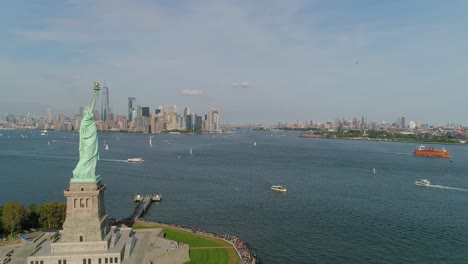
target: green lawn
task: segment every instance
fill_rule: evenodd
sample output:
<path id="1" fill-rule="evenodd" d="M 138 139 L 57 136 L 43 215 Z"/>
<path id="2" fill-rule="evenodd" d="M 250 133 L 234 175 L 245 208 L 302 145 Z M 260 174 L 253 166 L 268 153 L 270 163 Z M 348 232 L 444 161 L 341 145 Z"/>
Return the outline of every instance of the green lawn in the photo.
<path id="1" fill-rule="evenodd" d="M 187 263 L 193 264 L 197 263 L 214 264 L 227 263 L 231 264 L 232 263 L 234 264 L 238 262 L 238 257 L 234 249 L 198 249 L 190 250 L 190 257 L 191 261 Z"/>
<path id="2" fill-rule="evenodd" d="M 154 225 L 149 226 L 135 225 L 133 229 L 156 228 L 162 227 L 168 239 L 188 244 L 190 247 L 190 257 L 191 261 L 186 264 L 236 264 L 239 259 L 235 249 L 228 243 L 223 240 L 194 234 L 190 232 L 187 232 L 172 228 Z M 228 248 L 211 248 L 213 247 L 230 247 Z"/>

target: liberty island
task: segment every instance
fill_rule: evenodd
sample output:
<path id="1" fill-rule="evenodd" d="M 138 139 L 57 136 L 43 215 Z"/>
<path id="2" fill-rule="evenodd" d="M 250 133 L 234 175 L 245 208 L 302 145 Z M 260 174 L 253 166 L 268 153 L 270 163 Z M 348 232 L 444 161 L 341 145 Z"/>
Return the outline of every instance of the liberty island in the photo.
<path id="1" fill-rule="evenodd" d="M 94 107 L 100 88 L 96 81 L 94 88 L 94 94 L 90 104 L 85 107 L 83 119 L 81 123 L 79 139 L 79 160 L 73 172 L 73 177 L 70 181 L 70 187 L 64 191 L 67 202 L 66 218 L 61 231 L 47 232 L 36 238 L 28 248 L 31 252 L 26 263 L 37 264 L 57 264 L 126 263 L 166 263 L 175 264 L 184 263 L 190 261 L 188 245 L 164 239 L 164 234 L 161 228 L 142 230 L 136 231 L 123 224 L 111 227 L 105 208 L 104 194 L 106 187 L 102 181 L 102 177 L 96 175 L 96 165 L 99 158 L 97 132 L 93 118 Z"/>

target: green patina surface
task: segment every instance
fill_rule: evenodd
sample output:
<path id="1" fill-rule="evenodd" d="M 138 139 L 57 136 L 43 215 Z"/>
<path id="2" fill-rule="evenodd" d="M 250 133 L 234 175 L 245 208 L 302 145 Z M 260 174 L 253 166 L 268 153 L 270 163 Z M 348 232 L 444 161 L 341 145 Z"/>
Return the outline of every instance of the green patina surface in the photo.
<path id="1" fill-rule="evenodd" d="M 98 143 L 97 130 L 94 121 L 94 110 L 96 101 L 100 90 L 99 83 L 95 82 L 94 94 L 90 104 L 85 107 L 82 114 L 83 118 L 80 124 L 79 141 L 79 161 L 74 170 L 73 171 L 73 177 L 70 182 L 77 183 L 85 183 L 96 182 L 102 179 L 100 176 L 95 174 L 97 161 L 99 160 Z"/>

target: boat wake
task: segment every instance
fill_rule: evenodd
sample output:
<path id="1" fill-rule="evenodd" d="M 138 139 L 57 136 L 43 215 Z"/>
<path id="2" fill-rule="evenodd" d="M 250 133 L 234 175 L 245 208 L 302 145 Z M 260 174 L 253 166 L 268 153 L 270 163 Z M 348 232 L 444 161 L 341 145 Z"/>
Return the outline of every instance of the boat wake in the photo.
<path id="1" fill-rule="evenodd" d="M 468 189 L 454 187 L 439 185 L 428 185 L 427 187 L 437 188 L 442 189 L 454 190 L 459 191 L 468 191 Z"/>
<path id="2" fill-rule="evenodd" d="M 128 160 L 124 160 L 110 159 L 99 159 L 99 161 L 112 162 L 128 162 Z"/>
<path id="3" fill-rule="evenodd" d="M 62 143 L 71 144 L 77 145 L 78 143 L 77 142 L 73 142 L 60 140 L 52 140 L 52 142 Z"/>

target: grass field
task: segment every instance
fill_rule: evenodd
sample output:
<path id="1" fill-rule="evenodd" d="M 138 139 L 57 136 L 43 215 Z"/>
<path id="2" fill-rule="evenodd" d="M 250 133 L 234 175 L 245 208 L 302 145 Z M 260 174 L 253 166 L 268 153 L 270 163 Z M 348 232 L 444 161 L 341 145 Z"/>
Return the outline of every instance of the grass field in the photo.
<path id="1" fill-rule="evenodd" d="M 135 225 L 133 229 L 156 228 L 163 228 L 166 235 L 166 238 L 172 240 L 187 244 L 190 246 L 190 264 L 236 264 L 239 259 L 237 254 L 232 245 L 223 240 L 199 235 L 169 227 L 164 226 L 152 225 L 145 223 L 142 225 Z"/>

